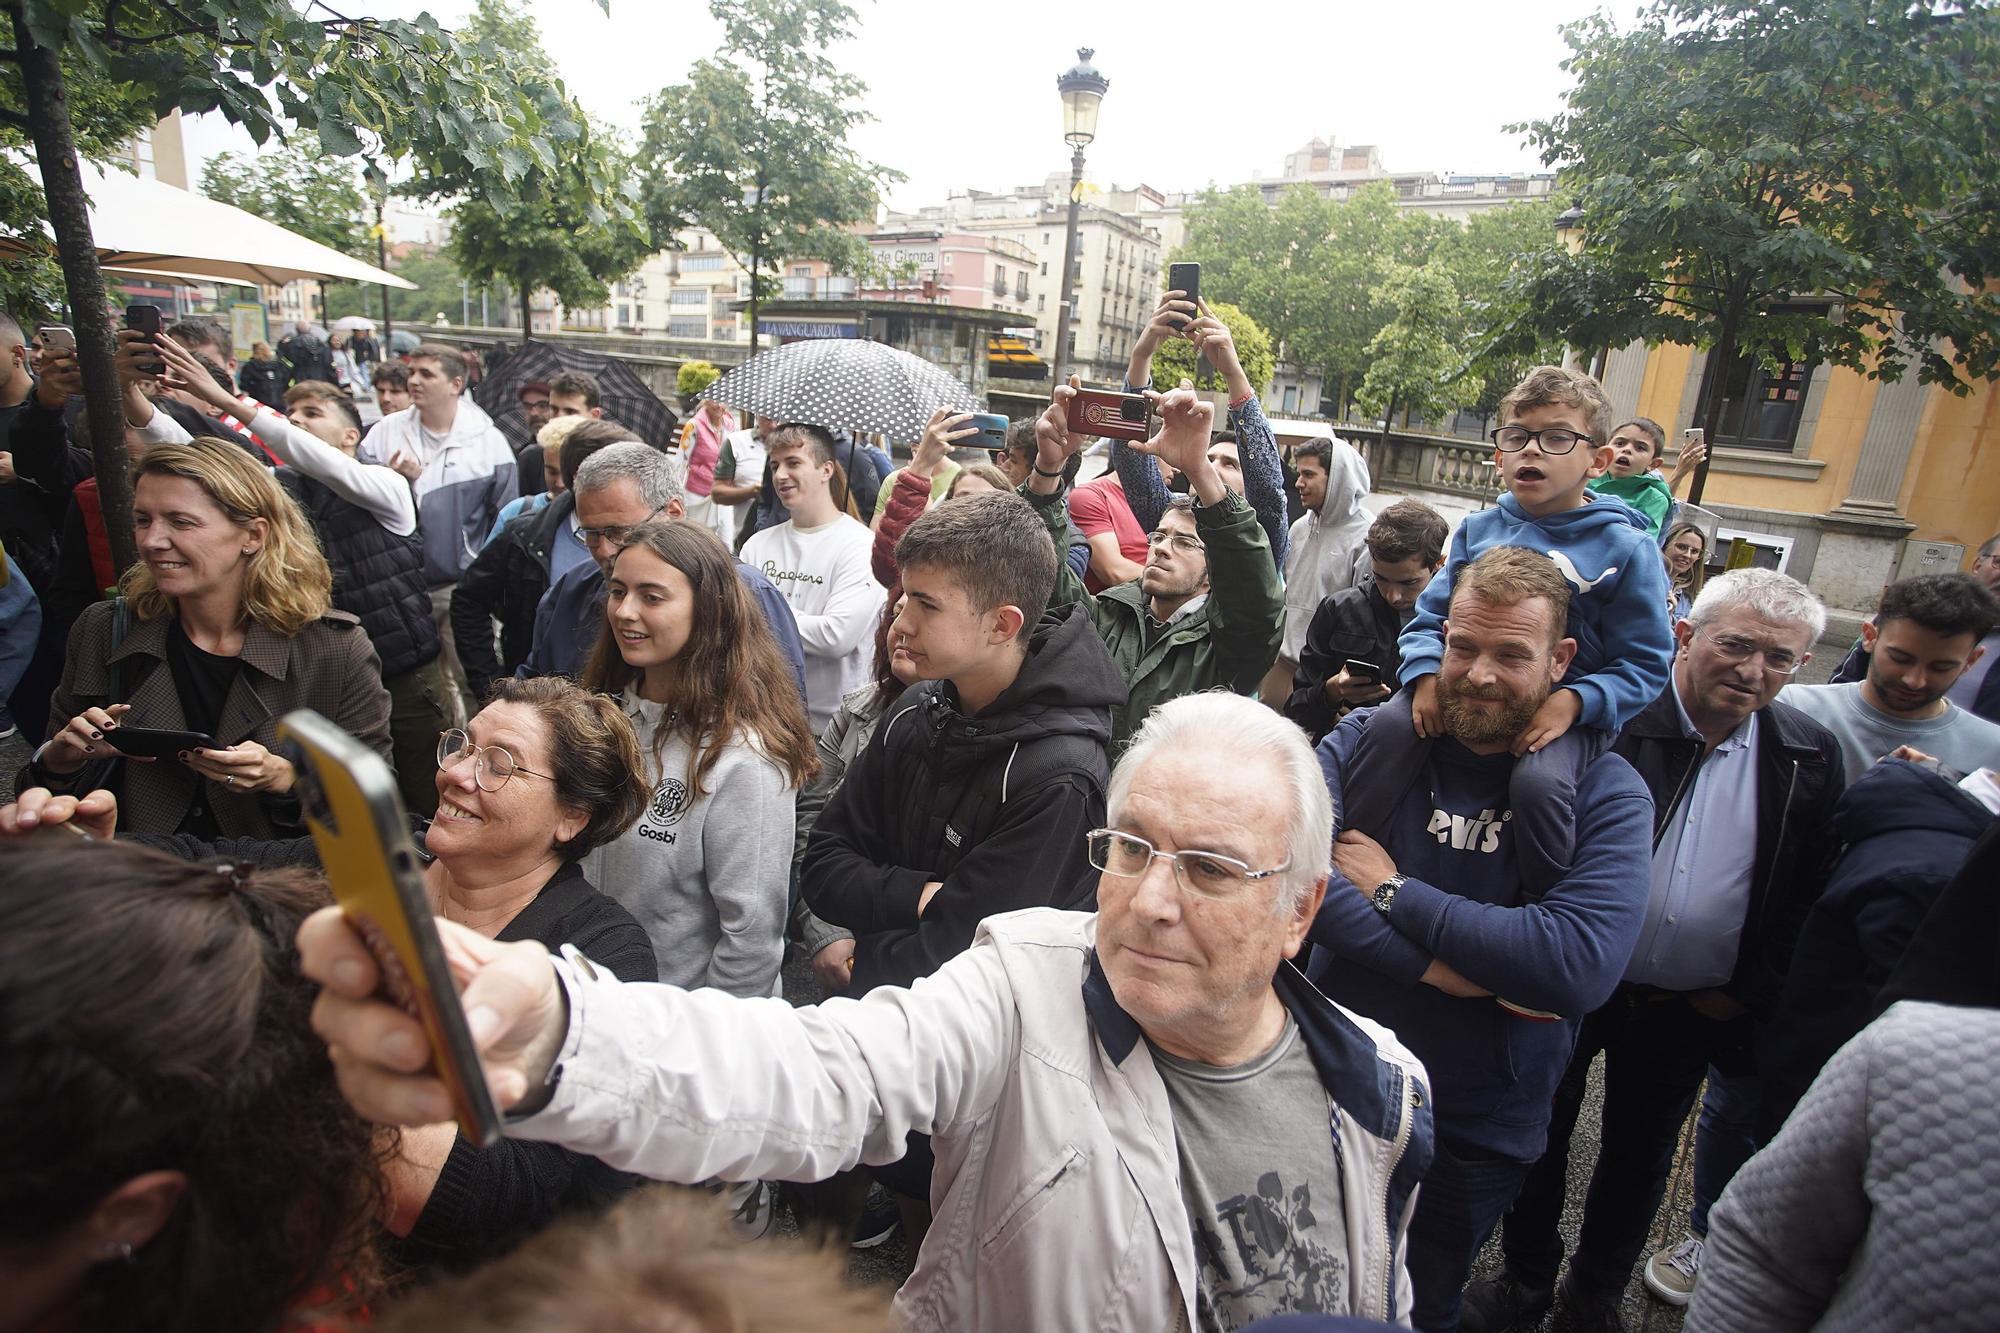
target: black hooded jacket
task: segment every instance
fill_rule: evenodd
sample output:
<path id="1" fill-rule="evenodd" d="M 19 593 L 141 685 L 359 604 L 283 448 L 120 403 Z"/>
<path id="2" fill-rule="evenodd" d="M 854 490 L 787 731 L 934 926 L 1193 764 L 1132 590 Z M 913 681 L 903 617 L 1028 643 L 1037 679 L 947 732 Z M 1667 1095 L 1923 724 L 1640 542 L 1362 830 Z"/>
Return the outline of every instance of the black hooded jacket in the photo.
<path id="1" fill-rule="evenodd" d="M 818 820 L 804 858 L 800 887 L 816 914 L 855 933 L 855 993 L 883 985 L 907 985 L 970 947 L 978 921 L 990 915 L 1037 906 L 1089 909 L 1094 903 L 1095 872 L 1086 859 L 1085 834 L 1105 820 L 1111 708 L 1127 698 L 1123 678 L 1083 609 L 1071 605 L 1046 614 L 1035 629 L 1018 678 L 987 708 L 970 718 L 959 711 L 955 687 L 939 680 L 910 689 L 891 707 Z M 917 906 L 926 882 L 943 885 L 919 919 Z"/>
<path id="2" fill-rule="evenodd" d="M 1832 1055 L 1879 1015 L 1878 996 L 1944 889 L 1964 865 L 1975 843 L 1997 823 L 1984 807 L 1932 767 L 1884 758 L 1855 781 L 1834 809 L 1833 820 L 1845 845 L 1825 890 L 1812 907 L 1799 937 L 1778 1013 L 1759 1049 L 1765 1079 L 1763 1121 L 1766 1134 L 1776 1131 Z M 1993 948 L 1991 936 L 1969 942 L 1972 948 Z"/>

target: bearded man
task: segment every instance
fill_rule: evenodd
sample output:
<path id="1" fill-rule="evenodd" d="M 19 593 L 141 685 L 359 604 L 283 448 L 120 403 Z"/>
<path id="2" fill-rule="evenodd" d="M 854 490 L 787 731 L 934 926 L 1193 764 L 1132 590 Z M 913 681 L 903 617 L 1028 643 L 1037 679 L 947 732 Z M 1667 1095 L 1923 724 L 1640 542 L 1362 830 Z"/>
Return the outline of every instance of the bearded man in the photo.
<path id="1" fill-rule="evenodd" d="M 1567 1067 L 1579 1020 L 1608 999 L 1632 955 L 1644 918 L 1649 880 L 1652 803 L 1647 788 L 1625 759 L 1608 753 L 1589 765 L 1577 790 L 1575 856 L 1566 876 L 1537 895 L 1516 868 L 1509 790 L 1514 741 L 1568 669 L 1576 644 L 1565 633 L 1571 588 L 1547 555 L 1517 547 L 1495 547 L 1460 572 L 1450 600 L 1437 693 L 1446 729 L 1408 793 L 1376 828 L 1342 828 L 1333 848 L 1334 869 L 1309 938 L 1323 949 L 1314 980 L 1334 1000 L 1389 1027 L 1432 1070 L 1438 1146 L 1411 1225 L 1408 1256 L 1417 1329 L 1455 1330 L 1461 1293 L 1475 1257 L 1546 1145 L 1552 1096 Z M 1317 750 L 1337 815 L 1344 814 L 1343 790 L 1385 777 L 1354 771 L 1355 747 L 1378 710 L 1356 710 L 1329 734 Z"/>

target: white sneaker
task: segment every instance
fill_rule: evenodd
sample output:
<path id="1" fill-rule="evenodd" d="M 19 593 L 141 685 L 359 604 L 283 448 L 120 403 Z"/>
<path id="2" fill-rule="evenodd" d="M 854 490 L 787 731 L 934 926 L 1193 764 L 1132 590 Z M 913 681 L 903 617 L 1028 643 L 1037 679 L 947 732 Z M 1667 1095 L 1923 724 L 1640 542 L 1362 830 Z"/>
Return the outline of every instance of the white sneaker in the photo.
<path id="1" fill-rule="evenodd" d="M 1656 1252 L 1651 1257 L 1643 1272 L 1644 1285 L 1659 1300 L 1677 1307 L 1685 1307 L 1689 1304 L 1698 1279 L 1705 1243 L 1704 1237 L 1690 1235 L 1676 1246 Z"/>

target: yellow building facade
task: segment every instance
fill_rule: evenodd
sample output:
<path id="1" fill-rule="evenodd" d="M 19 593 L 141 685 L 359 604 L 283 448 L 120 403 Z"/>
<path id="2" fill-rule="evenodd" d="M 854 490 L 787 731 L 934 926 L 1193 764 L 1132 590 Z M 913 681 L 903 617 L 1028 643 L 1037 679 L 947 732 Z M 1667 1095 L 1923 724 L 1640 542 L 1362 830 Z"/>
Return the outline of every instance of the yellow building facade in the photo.
<path id="1" fill-rule="evenodd" d="M 1715 440 L 1703 504 L 1721 516 L 1721 531 L 1781 549 L 1786 570 L 1808 582 L 1832 608 L 1857 613 L 1871 612 L 1883 586 L 1901 574 L 1968 568 L 1979 544 L 2000 531 L 2000 382 L 1986 380 L 1964 398 L 1914 379 L 1885 384 L 1843 367 L 1793 366 L 1774 375 L 1741 363 L 1728 375 L 1710 366 L 1710 354 L 1677 344 L 1650 348 L 1635 343 L 1606 357 L 1601 378 L 1614 405 L 1665 425 L 1672 447 L 1682 430 L 1701 421 L 1704 390 L 1723 385 L 1725 421 Z M 1940 549 L 1943 543 L 1961 545 L 1962 554 Z"/>

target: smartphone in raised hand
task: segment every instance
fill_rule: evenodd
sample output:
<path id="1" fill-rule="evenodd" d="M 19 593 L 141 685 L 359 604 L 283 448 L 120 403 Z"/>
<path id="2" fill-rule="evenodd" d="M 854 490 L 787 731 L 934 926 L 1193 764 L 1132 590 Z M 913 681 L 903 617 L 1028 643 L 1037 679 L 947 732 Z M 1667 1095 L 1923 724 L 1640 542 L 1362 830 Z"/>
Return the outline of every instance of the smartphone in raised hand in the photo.
<path id="1" fill-rule="evenodd" d="M 337 903 L 375 956 L 387 998 L 423 1023 L 435 1070 L 449 1092 L 458 1126 L 469 1142 L 482 1147 L 500 1137 L 500 1117 L 488 1089 L 425 890 L 420 859 L 391 770 L 379 756 L 317 712 L 298 709 L 279 720 L 279 751 L 293 764 L 302 811 Z"/>

